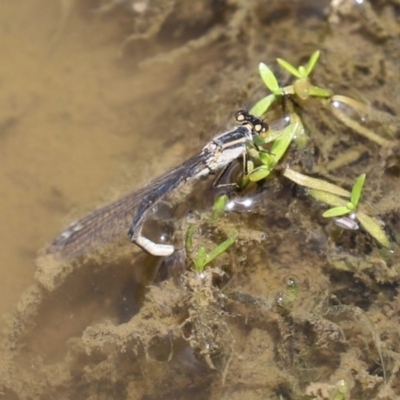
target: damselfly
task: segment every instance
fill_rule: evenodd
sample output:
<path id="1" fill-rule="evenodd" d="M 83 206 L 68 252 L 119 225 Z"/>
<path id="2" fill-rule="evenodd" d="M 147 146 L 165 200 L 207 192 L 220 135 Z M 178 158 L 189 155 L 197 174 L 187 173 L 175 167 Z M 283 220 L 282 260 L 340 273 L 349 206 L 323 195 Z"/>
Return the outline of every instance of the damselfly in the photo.
<path id="1" fill-rule="evenodd" d="M 148 211 L 159 201 L 169 193 L 189 180 L 208 175 L 220 170 L 237 158 L 245 156 L 247 143 L 253 142 L 253 136 L 265 132 L 268 128 L 265 122 L 245 111 L 240 110 L 235 115 L 236 127 L 215 137 L 207 144 L 203 148 L 201 152 L 142 188 L 127 195 L 118 200 L 95 211 L 70 225 L 55 238 L 47 250 L 48 253 L 67 258 L 81 256 L 108 242 L 113 238 L 119 235 L 124 231 L 128 231 L 128 238 L 134 243 L 149 253 L 156 256 L 168 256 L 174 252 L 174 246 L 165 244 L 158 244 L 143 236 L 141 232 Z"/>

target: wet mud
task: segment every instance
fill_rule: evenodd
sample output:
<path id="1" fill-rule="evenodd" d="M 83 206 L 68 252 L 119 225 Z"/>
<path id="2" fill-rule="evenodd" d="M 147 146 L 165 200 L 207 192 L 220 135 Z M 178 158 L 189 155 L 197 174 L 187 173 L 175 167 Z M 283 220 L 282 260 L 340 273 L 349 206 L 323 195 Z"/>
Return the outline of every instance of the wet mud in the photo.
<path id="1" fill-rule="evenodd" d="M 4 329 L 0 344 L 0 399 L 394 399 L 400 396 L 399 285 L 399 158 L 400 112 L 398 70 L 399 5 L 397 1 L 356 2 L 226 0 L 60 1 L 57 7 L 44 0 L 34 0 L 29 10 L 10 1 L 0 4 L 7 60 L 1 68 L 5 95 L 0 124 L 4 225 L 2 256 Z M 365 122 L 369 128 L 383 135 L 389 146 L 378 144 L 347 128 L 325 104 L 314 99 L 293 104 L 311 139 L 305 148 L 290 148 L 284 163 L 349 189 L 359 174 L 368 174 L 363 197 L 383 222 L 393 247 L 385 250 L 364 231 L 345 231 L 320 216 L 325 208 L 276 171 L 274 178 L 243 193 L 228 192 L 236 202 L 232 212 L 225 212 L 216 223 L 211 211 L 214 200 L 223 189 L 213 187 L 213 178 L 188 185 L 159 204 L 144 227 L 149 237 L 174 243 L 179 250 L 166 259 L 146 255 L 121 236 L 81 258 L 56 257 L 45 248 L 61 227 L 104 203 L 135 189 L 196 153 L 211 138 L 231 125 L 230 118 L 237 109 L 249 107 L 267 93 L 256 71 L 260 61 L 272 66 L 284 84 L 290 79 L 275 66 L 277 56 L 300 66 L 318 48 L 322 54 L 312 78 L 318 86 L 367 102 L 375 116 Z M 186 254 L 187 231 L 194 226 L 192 249 L 214 247 L 235 232 L 239 235 L 234 245 L 200 273 L 193 269 L 193 254 Z"/>

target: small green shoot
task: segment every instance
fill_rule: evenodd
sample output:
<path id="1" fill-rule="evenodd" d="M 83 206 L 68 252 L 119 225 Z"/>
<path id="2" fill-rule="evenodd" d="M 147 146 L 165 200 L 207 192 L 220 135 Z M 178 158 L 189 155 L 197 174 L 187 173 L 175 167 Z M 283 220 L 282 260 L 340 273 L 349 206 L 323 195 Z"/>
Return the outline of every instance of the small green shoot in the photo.
<path id="1" fill-rule="evenodd" d="M 288 72 L 297 79 L 295 80 L 293 84 L 285 87 L 280 87 L 278 80 L 273 72 L 266 64 L 262 63 L 259 64 L 259 72 L 262 80 L 272 94 L 265 97 L 256 103 L 250 111 L 253 115 L 261 116 L 266 113 L 276 99 L 283 96 L 291 95 L 295 95 L 304 101 L 310 97 L 329 98 L 334 94 L 330 90 L 318 87 L 311 84 L 309 78 L 317 63 L 320 55 L 320 51 L 315 51 L 311 56 L 309 60 L 305 66 L 295 67 L 285 60 L 278 58 L 277 61 L 281 68 Z"/>
<path id="2" fill-rule="evenodd" d="M 354 212 L 357 208 L 362 193 L 362 189 L 365 181 L 366 175 L 362 173 L 357 179 L 352 189 L 350 200 L 345 206 L 337 206 L 332 208 L 328 210 L 323 213 L 323 217 L 328 218 L 338 217 Z"/>
<path id="3" fill-rule="evenodd" d="M 344 380 L 339 380 L 335 385 L 335 389 L 333 395 L 332 400 L 345 400 L 349 391 L 349 388 L 347 382 Z"/>
<path id="4" fill-rule="evenodd" d="M 311 56 L 306 66 L 301 66 L 297 69 L 288 62 L 282 59 L 278 58 L 277 61 L 280 66 L 287 71 L 297 78 L 302 79 L 306 78 L 310 75 L 314 68 L 318 60 L 320 55 L 320 50 L 316 50 Z"/>
<path id="5" fill-rule="evenodd" d="M 298 285 L 295 279 L 291 277 L 287 279 L 286 284 L 287 288 L 286 293 L 286 297 L 285 302 L 287 307 L 291 308 L 293 305 L 298 295 L 298 291 L 299 291 Z"/>
<path id="6" fill-rule="evenodd" d="M 300 180 L 291 179 L 297 175 L 302 176 L 303 185 L 311 188 L 308 192 L 313 198 L 334 207 L 323 213 L 323 216 L 327 218 L 334 218 L 341 217 L 348 214 L 354 219 L 358 221 L 364 230 L 370 234 L 377 242 L 387 249 L 391 249 L 392 246 L 379 220 L 366 214 L 362 209 L 361 211 L 359 205 L 366 176 L 364 173 L 358 177 L 352 189 L 352 192 L 343 195 L 335 189 L 335 193 L 331 190 L 326 190 L 328 185 L 328 189 L 333 187 L 343 190 L 335 185 L 329 184 L 325 181 L 323 185 L 315 185 L 313 181 L 319 181 L 296 172 L 285 170 L 284 175 L 299 184 Z M 346 200 L 338 196 L 350 197 L 350 201 Z M 311 181 L 312 185 L 309 184 Z"/>
<path id="7" fill-rule="evenodd" d="M 309 80 L 309 76 L 313 70 L 318 60 L 320 55 L 320 51 L 315 51 L 311 56 L 306 66 L 300 66 L 296 68 L 286 61 L 282 59 L 278 58 L 277 61 L 281 67 L 292 75 L 298 79 L 292 85 L 283 89 L 285 94 L 293 94 L 297 95 L 300 99 L 305 100 L 310 97 L 319 97 L 326 98 L 332 96 L 332 92 L 328 89 L 320 88 L 311 84 Z"/>
<path id="8" fill-rule="evenodd" d="M 202 246 L 195 251 L 193 249 L 193 237 L 195 230 L 195 225 L 190 225 L 186 233 L 186 249 L 194 265 L 195 269 L 198 273 L 202 272 L 206 266 L 212 262 L 218 257 L 229 249 L 233 245 L 239 235 L 235 232 L 223 242 L 217 246 L 209 252 L 207 252 L 206 248 Z"/>
<path id="9" fill-rule="evenodd" d="M 215 220 L 221 217 L 223 214 L 225 210 L 226 204 L 227 204 L 229 200 L 228 196 L 223 194 L 223 195 L 218 196 L 214 202 L 212 209 L 212 213 L 211 217 L 214 221 Z"/>
<path id="10" fill-rule="evenodd" d="M 288 149 L 294 137 L 298 131 L 300 122 L 296 122 L 290 124 L 281 132 L 276 136 L 271 148 L 270 151 L 258 151 L 254 157 L 258 159 L 261 163 L 261 165 L 253 169 L 248 175 L 248 179 L 252 182 L 257 182 L 268 177 L 282 158 Z M 268 137 L 265 141 L 269 142 Z"/>
<path id="11" fill-rule="evenodd" d="M 288 278 L 286 282 L 286 290 L 283 292 L 279 292 L 277 295 L 276 299 L 277 305 L 283 308 L 283 310 L 287 311 L 292 308 L 297 298 L 299 289 L 296 280 L 293 278 Z"/>
<path id="12" fill-rule="evenodd" d="M 196 272 L 202 272 L 206 266 L 212 262 L 218 257 L 229 249 L 233 245 L 237 238 L 238 234 L 236 231 L 232 236 L 227 239 L 212 250 L 212 251 L 207 253 L 207 251 L 204 247 L 200 247 L 197 252 L 197 256 L 193 260 Z"/>

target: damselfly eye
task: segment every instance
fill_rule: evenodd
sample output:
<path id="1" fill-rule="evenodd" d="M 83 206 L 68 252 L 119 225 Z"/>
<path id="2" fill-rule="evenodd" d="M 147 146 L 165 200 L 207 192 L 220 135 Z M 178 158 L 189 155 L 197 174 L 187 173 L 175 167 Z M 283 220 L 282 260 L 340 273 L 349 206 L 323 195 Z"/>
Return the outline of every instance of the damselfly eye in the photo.
<path id="1" fill-rule="evenodd" d="M 267 130 L 267 126 L 266 128 L 265 124 L 259 123 L 260 124 L 255 124 L 253 130 L 254 128 L 255 133 L 259 134 L 265 132 Z"/>
<path id="2" fill-rule="evenodd" d="M 242 110 L 240 110 L 235 113 L 235 121 L 240 123 L 245 121 L 247 120 L 246 116 L 247 112 Z"/>

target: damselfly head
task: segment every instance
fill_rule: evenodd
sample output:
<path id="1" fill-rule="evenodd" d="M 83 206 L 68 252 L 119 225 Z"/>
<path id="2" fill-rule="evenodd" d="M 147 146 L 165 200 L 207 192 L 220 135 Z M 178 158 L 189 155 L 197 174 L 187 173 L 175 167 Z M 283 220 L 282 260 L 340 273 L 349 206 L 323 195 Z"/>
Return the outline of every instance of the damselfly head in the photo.
<path id="1" fill-rule="evenodd" d="M 245 110 L 240 110 L 235 113 L 235 121 L 243 125 L 248 125 L 251 130 L 256 134 L 260 134 L 266 132 L 268 129 L 268 124 L 259 118 L 249 113 Z"/>

